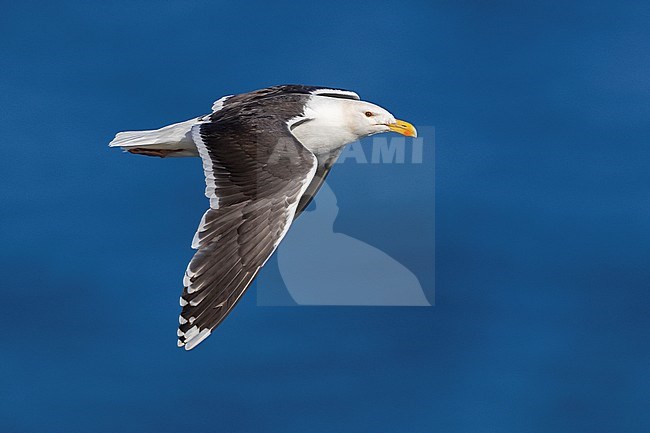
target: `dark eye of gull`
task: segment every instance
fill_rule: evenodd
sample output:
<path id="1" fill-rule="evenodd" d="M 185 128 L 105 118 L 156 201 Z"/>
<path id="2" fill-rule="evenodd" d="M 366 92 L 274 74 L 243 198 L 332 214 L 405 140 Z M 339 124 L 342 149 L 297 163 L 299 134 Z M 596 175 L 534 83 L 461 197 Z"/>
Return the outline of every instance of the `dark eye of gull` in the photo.
<path id="1" fill-rule="evenodd" d="M 366 117 L 372 117 L 373 115 L 373 113 L 369 111 L 366 111 L 365 114 Z"/>

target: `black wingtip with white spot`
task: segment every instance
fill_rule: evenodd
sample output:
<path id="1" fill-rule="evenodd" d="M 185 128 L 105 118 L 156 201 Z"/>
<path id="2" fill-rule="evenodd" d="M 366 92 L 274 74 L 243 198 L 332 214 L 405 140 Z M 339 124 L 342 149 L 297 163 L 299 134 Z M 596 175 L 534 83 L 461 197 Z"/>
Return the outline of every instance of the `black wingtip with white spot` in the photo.
<path id="1" fill-rule="evenodd" d="M 200 329 L 196 326 L 192 326 L 186 331 L 182 331 L 180 327 L 178 331 L 177 330 L 178 339 L 177 343 L 178 347 L 184 347 L 187 351 L 191 350 L 199 344 L 204 340 L 211 334 L 211 330 L 208 328 Z M 189 321 L 186 323 L 190 323 Z"/>

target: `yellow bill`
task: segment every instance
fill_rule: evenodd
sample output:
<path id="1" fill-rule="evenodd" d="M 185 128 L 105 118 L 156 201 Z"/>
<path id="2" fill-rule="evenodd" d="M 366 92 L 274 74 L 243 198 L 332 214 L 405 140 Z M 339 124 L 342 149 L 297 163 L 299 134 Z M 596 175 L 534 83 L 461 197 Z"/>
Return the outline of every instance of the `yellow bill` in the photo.
<path id="1" fill-rule="evenodd" d="M 411 123 L 401 120 L 396 120 L 396 122 L 388 125 L 390 130 L 409 137 L 417 137 L 417 131 L 415 127 Z"/>

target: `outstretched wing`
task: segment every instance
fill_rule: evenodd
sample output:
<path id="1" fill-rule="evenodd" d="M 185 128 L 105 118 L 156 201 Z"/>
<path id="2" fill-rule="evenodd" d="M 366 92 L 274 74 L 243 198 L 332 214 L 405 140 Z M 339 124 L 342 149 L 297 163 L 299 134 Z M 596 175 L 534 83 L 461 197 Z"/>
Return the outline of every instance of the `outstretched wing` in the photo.
<path id="1" fill-rule="evenodd" d="M 317 165 L 316 157 L 292 136 L 282 115 L 259 115 L 264 108 L 263 102 L 248 110 L 228 110 L 228 105 L 192 128 L 192 135 L 201 156 L 206 179 L 206 195 L 210 200 L 210 208 L 204 215 L 191 247 L 198 249 L 188 266 L 184 279 L 184 289 L 181 299 L 182 311 L 179 319 L 178 344 L 190 350 L 210 335 L 232 309 L 285 235 L 294 217 L 300 199 L 314 176 Z M 297 95 L 293 100 L 286 101 L 286 105 L 302 103 Z"/>

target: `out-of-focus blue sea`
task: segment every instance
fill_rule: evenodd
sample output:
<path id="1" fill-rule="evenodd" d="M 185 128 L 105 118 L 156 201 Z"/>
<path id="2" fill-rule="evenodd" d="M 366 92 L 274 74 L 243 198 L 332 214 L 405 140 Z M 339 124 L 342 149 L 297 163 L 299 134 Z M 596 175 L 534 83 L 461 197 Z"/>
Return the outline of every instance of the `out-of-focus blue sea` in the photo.
<path id="1" fill-rule="evenodd" d="M 0 16 L 0 305 L 0 432 L 197 432 L 620 433 L 649 431 L 650 289 L 650 5 L 646 2 L 439 2 L 252 2 L 218 1 L 2 2 Z M 191 353 L 175 347 L 182 274 L 192 253 L 189 244 L 206 205 L 200 160 L 137 157 L 106 146 L 118 130 L 155 128 L 206 113 L 217 97 L 282 83 L 299 83 L 348 88 L 418 126 L 435 128 L 435 306 L 426 308 L 257 307 L 254 287 L 212 336 Z M 433 210 L 433 195 L 423 195 L 417 165 L 388 177 L 380 167 L 345 165 L 329 181 L 337 195 L 340 223 L 362 228 L 354 235 L 372 244 L 374 227 L 387 229 L 381 222 L 433 230 L 415 209 Z M 431 255 L 415 260 L 406 241 L 390 246 L 384 236 L 378 241 L 412 270 L 433 269 Z"/>

